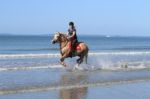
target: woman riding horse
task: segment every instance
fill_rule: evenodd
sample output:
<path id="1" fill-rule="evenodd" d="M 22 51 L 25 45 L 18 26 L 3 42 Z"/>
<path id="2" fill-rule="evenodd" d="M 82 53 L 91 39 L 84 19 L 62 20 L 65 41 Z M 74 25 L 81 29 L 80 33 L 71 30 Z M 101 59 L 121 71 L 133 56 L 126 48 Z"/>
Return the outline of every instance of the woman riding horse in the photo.
<path id="1" fill-rule="evenodd" d="M 53 44 L 58 43 L 60 44 L 60 49 L 61 59 L 60 57 L 61 64 L 65 66 L 66 67 L 67 66 L 64 62 L 65 58 L 66 58 L 70 57 L 68 56 L 70 49 L 69 45 L 70 47 L 70 42 L 66 36 L 65 34 L 58 32 L 56 33 L 55 33 L 53 38 L 52 41 Z M 73 56 L 78 56 L 79 58 L 78 60 L 77 58 L 78 67 L 81 62 L 82 64 L 84 57 L 87 64 L 88 49 L 89 50 L 87 45 L 85 43 L 81 42 L 79 43 L 77 43 L 75 48 L 76 54 Z"/>
<path id="2" fill-rule="evenodd" d="M 78 42 L 76 31 L 75 27 L 73 22 L 69 22 L 69 29 L 68 30 L 67 37 L 70 42 L 70 46 L 69 55 L 70 57 L 74 56 L 75 52 L 75 49 L 76 45 Z"/>

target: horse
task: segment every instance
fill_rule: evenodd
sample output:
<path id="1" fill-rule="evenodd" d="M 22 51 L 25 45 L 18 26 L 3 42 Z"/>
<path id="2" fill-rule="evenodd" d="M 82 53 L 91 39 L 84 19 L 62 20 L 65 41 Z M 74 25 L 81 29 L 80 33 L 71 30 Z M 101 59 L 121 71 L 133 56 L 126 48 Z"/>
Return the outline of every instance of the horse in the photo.
<path id="1" fill-rule="evenodd" d="M 61 55 L 60 62 L 64 67 L 68 67 L 67 66 L 64 61 L 66 59 L 64 58 L 68 58 L 70 57 L 69 54 L 71 53 L 69 53 L 71 49 L 70 46 L 71 48 L 70 44 L 71 44 L 66 35 L 66 34 L 60 32 L 56 32 L 54 35 L 53 39 L 52 40 L 52 44 L 59 43 L 60 47 L 60 53 Z M 85 60 L 86 65 L 87 63 L 88 53 L 89 49 L 87 45 L 83 42 L 79 42 L 76 44 L 75 55 L 74 55 L 70 58 L 78 56 L 79 57 L 76 61 L 77 63 L 78 68 L 80 64 L 83 63 L 84 58 Z"/>

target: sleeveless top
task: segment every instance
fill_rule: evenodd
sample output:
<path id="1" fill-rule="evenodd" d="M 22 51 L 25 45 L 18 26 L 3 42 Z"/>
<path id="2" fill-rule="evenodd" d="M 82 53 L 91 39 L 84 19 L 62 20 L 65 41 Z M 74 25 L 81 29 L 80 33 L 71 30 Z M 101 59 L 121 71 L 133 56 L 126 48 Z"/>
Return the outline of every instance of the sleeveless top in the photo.
<path id="1" fill-rule="evenodd" d="M 68 35 L 71 36 L 73 35 L 73 32 L 75 32 L 75 34 L 73 38 L 75 40 L 77 40 L 76 29 L 74 28 L 72 29 L 68 29 Z"/>

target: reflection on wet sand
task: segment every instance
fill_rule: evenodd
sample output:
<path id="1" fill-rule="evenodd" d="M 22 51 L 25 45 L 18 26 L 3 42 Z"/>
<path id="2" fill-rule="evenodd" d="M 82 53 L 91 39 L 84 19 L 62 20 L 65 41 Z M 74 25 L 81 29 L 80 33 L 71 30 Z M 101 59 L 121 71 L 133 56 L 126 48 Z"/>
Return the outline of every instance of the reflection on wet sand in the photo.
<path id="1" fill-rule="evenodd" d="M 78 88 L 66 89 L 60 90 L 60 99 L 86 99 L 87 93 L 88 88 L 86 87 L 82 87 Z M 83 75 L 63 75 L 61 78 L 62 83 L 64 84 L 68 84 L 72 83 L 73 84 L 77 84 L 81 82 L 86 81 L 86 79 L 87 77 Z"/>

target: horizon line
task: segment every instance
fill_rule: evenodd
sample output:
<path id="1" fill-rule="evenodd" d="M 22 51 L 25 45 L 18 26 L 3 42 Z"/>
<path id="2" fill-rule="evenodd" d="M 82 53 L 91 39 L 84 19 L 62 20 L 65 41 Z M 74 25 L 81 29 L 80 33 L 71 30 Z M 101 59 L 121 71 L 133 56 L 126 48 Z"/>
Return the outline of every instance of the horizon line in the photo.
<path id="1" fill-rule="evenodd" d="M 117 35 L 113 34 L 115 35 L 103 34 L 77 34 L 80 36 L 96 36 L 109 37 L 107 38 L 112 37 L 150 37 L 150 34 L 149 36 L 147 35 Z M 43 33 L 39 34 L 40 33 L 34 34 L 23 34 L 9 33 L 0 33 L 0 36 L 49 36 L 53 35 L 53 33 L 49 33 L 48 35 L 48 33 L 42 34 Z"/>

